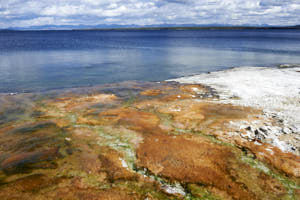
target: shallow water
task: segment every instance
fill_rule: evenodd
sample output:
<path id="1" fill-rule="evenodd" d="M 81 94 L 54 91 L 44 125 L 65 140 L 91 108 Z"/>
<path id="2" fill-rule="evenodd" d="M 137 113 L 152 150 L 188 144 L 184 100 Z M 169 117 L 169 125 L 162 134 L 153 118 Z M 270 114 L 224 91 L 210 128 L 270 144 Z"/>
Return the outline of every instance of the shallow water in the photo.
<path id="1" fill-rule="evenodd" d="M 219 70 L 231 67 L 248 65 L 259 66 L 270 66 L 282 63 L 300 63 L 300 30 L 204 30 L 182 31 L 164 31 L 57 31 L 0 32 L 0 92 L 41 91 L 51 89 L 87 86 L 131 80 L 158 81 L 205 72 Z"/>

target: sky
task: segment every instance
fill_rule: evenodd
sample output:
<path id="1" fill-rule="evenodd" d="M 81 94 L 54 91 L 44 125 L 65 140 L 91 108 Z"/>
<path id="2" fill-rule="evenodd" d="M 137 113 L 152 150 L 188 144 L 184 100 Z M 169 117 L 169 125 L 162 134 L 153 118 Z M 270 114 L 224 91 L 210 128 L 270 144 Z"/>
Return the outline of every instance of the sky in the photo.
<path id="1" fill-rule="evenodd" d="M 267 24 L 272 25 L 293 25 L 300 24 L 300 0 L 0 0 L 0 28 L 17 27 L 23 27 L 49 25 L 81 25 L 115 24 L 126 25 L 133 24 L 140 25 L 163 24 L 219 24 L 242 25 L 244 24 L 257 25 Z"/>

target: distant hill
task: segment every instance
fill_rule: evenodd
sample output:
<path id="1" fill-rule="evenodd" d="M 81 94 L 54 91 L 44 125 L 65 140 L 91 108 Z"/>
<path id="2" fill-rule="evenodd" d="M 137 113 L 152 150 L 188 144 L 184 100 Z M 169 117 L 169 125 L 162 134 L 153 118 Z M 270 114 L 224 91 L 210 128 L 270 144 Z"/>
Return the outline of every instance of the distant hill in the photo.
<path id="1" fill-rule="evenodd" d="M 206 24 L 202 25 L 196 24 L 158 24 L 148 25 L 142 26 L 133 24 L 129 25 L 124 25 L 112 24 L 110 25 L 100 24 L 98 25 L 45 25 L 41 26 L 19 27 L 10 27 L 6 29 L 0 29 L 0 31 L 12 31 L 41 30 L 118 30 L 122 29 L 129 30 L 127 29 L 140 30 L 155 30 L 168 29 L 172 30 L 181 29 L 300 29 L 300 25 L 292 26 L 277 26 L 263 25 L 259 25 L 255 26 L 246 24 L 240 25 L 239 26 L 226 24 Z"/>

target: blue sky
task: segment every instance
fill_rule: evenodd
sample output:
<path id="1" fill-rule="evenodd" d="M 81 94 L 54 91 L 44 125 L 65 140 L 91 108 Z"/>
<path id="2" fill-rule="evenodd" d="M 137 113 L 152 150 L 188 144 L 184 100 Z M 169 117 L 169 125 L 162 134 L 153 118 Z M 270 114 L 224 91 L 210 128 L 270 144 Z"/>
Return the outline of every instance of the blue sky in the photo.
<path id="1" fill-rule="evenodd" d="M 21 27 L 47 25 L 76 25 L 83 24 L 87 25 L 106 24 L 119 24 L 123 25 L 130 24 L 144 25 L 170 23 L 168 24 L 231 24 L 235 25 L 248 24 L 258 25 L 262 24 L 279 25 L 291 25 L 300 24 L 300 0 L 0 0 L 0 28 L 15 27 Z"/>

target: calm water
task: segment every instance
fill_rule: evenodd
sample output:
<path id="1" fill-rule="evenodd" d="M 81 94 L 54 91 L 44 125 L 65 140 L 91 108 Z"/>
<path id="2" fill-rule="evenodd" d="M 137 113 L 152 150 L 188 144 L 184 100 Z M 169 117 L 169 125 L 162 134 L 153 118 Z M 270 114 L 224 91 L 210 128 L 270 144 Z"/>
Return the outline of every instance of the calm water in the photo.
<path id="1" fill-rule="evenodd" d="M 22 32 L 0 32 L 0 92 L 10 92 L 37 91 L 51 89 L 83 86 L 132 80 L 158 81 L 172 78 L 233 67 L 249 65 L 254 66 L 271 66 L 283 63 L 300 63 L 300 30 L 197 30 L 195 31 L 72 31 Z"/>

